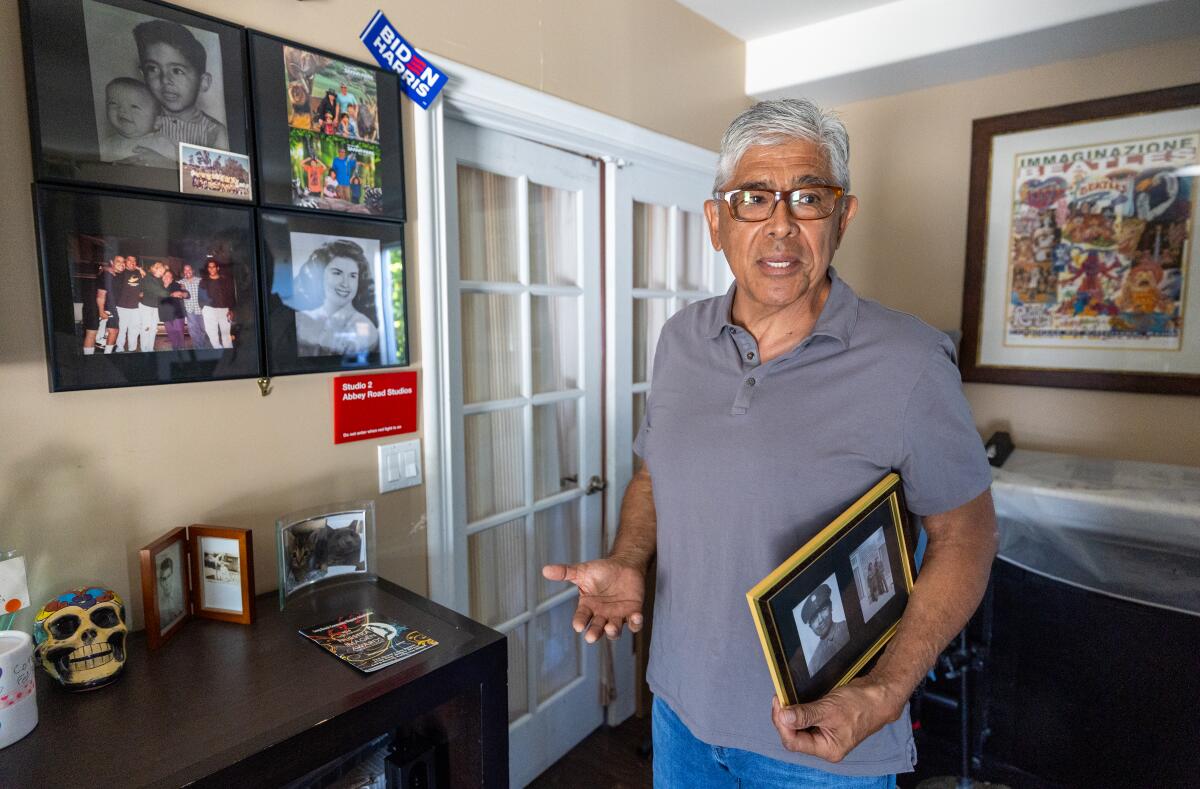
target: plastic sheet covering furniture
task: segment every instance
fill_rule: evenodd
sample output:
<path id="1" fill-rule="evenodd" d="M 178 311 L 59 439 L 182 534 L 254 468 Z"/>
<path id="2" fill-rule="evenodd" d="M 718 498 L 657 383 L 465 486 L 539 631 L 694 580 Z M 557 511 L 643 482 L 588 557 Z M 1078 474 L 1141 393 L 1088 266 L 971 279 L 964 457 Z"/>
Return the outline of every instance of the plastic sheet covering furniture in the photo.
<path id="1" fill-rule="evenodd" d="M 1002 467 L 993 469 L 993 491 L 1000 530 L 999 558 L 1034 573 L 1081 588 L 1127 600 L 1200 616 L 1200 468 L 1139 462 L 1098 459 L 1017 449 Z"/>

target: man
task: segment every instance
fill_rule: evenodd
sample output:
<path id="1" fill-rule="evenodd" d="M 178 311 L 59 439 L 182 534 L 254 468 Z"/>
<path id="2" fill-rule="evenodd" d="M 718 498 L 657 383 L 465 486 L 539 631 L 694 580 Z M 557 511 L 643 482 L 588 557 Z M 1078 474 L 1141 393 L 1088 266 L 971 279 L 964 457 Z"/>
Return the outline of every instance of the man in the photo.
<path id="1" fill-rule="evenodd" d="M 823 582 L 803 603 L 800 614 L 801 619 L 813 632 L 820 639 L 810 657 L 806 659 L 807 676 L 814 676 L 835 655 L 849 642 L 849 630 L 844 620 L 834 621 L 830 587 Z M 793 655 L 793 663 L 797 659 Z"/>
<path id="2" fill-rule="evenodd" d="M 235 285 L 230 277 L 224 274 L 220 263 L 210 255 L 205 264 L 207 275 L 201 282 L 199 288 L 199 299 L 205 332 L 211 348 L 233 348 L 231 332 L 234 318 L 233 311 L 236 301 Z"/>
<path id="3" fill-rule="evenodd" d="M 159 565 L 157 591 L 158 595 L 159 621 L 160 628 L 164 630 L 175 622 L 183 613 L 182 597 L 180 584 L 175 577 L 174 562 L 171 556 L 164 556 Z"/>
<path id="4" fill-rule="evenodd" d="M 544 577 L 574 582 L 581 591 L 573 626 L 589 642 L 642 628 L 643 577 L 650 559 L 657 554 L 657 595 L 648 681 L 654 693 L 655 782 L 659 785 L 890 786 L 898 772 L 911 770 L 915 756 L 906 701 L 946 644 L 966 622 L 984 591 L 996 541 L 988 462 L 962 393 L 951 340 L 914 318 L 858 297 L 829 265 L 857 210 L 858 200 L 849 193 L 848 138 L 841 122 L 806 100 L 781 100 L 759 103 L 735 119 L 724 136 L 713 198 L 704 205 L 712 243 L 726 258 L 736 281 L 725 296 L 692 304 L 668 320 L 660 335 L 646 415 L 634 447 L 644 462 L 626 491 L 613 550 L 607 558 L 575 565 L 547 565 Z M 812 703 L 779 708 L 745 601 L 744 593 L 892 469 L 901 473 L 909 509 L 921 517 L 929 540 L 924 562 L 897 632 L 871 671 Z"/>
<path id="5" fill-rule="evenodd" d="M 188 294 L 184 302 L 186 327 L 193 349 L 207 349 L 211 347 L 205 328 L 202 310 L 199 301 L 199 286 L 202 279 L 195 275 L 193 265 L 184 263 L 180 283 Z"/>
<path id="6" fill-rule="evenodd" d="M 357 105 L 358 101 L 357 97 L 349 91 L 346 83 L 341 83 L 336 99 L 338 107 L 337 117 L 335 119 L 339 124 L 342 116 L 348 113 L 350 105 Z"/>
<path id="7" fill-rule="evenodd" d="M 139 339 L 142 333 L 142 319 L 140 308 L 142 297 L 142 286 L 145 274 L 136 255 L 126 255 L 124 262 L 124 268 L 116 278 L 114 282 L 119 329 L 116 345 L 118 351 L 131 352 L 137 351 Z"/>
<path id="8" fill-rule="evenodd" d="M 338 154 L 330 165 L 337 181 L 337 194 L 339 198 L 348 201 L 351 197 L 351 177 L 356 168 L 356 157 L 352 155 L 348 157 L 346 147 L 339 147 Z"/>

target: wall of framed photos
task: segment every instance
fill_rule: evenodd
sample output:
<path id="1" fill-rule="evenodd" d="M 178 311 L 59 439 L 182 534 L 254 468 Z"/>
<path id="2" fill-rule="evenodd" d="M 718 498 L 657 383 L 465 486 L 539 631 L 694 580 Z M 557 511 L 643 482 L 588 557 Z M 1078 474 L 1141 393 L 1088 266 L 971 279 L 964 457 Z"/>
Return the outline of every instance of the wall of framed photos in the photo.
<path id="1" fill-rule="evenodd" d="M 837 256 L 839 271 L 864 295 L 910 312 L 943 329 L 958 329 L 961 317 L 972 119 L 1200 81 L 1200 39 L 1190 38 L 1075 60 L 838 107 L 853 139 L 852 181 L 861 209 Z M 970 383 L 964 386 L 979 430 L 986 436 L 996 430 L 1009 430 L 1018 447 L 1091 456 L 1200 466 L 1200 421 L 1196 420 L 1197 397 Z M 916 188 L 926 199 L 912 199 Z"/>
<path id="2" fill-rule="evenodd" d="M 379 525 L 378 559 L 381 574 L 421 593 L 428 588 L 423 487 L 377 495 L 376 441 L 332 444 L 330 373 L 274 377 L 272 395 L 261 397 L 254 378 L 49 394 L 47 384 L 32 184 L 33 173 L 18 3 L 0 3 L 0 105 L 9 109 L 0 115 L 0 162 L 12 186 L 0 220 L 0 272 L 0 393 L 0 542 L 26 553 L 33 597 L 39 601 L 86 578 L 105 582 L 128 601 L 135 626 L 142 626 L 137 549 L 172 528 L 199 522 L 255 531 L 255 576 L 259 593 L 275 587 L 274 520 L 281 514 L 324 502 L 374 498 Z M 727 119 L 742 106 L 742 43 L 670 1 L 598 3 L 577 9 L 509 7 L 473 0 L 450 16 L 440 7 L 383 0 L 377 6 L 404 25 L 404 34 L 435 57 L 439 54 L 691 142 L 714 148 Z M 369 14 L 357 0 L 254 0 L 178 0 L 176 5 L 359 62 L 367 57 L 356 37 Z M 403 226 L 407 268 L 410 368 L 421 369 L 417 244 L 411 215 Z M 401 107 L 405 160 L 411 161 L 412 104 L 405 99 Z M 292 248 L 311 230 L 295 225 L 282 236 Z M 94 96 L 78 112 L 91 123 L 95 115 Z M 28 627 L 28 610 L 18 617 L 17 627 Z M 405 187 L 413 206 L 411 169 Z"/>

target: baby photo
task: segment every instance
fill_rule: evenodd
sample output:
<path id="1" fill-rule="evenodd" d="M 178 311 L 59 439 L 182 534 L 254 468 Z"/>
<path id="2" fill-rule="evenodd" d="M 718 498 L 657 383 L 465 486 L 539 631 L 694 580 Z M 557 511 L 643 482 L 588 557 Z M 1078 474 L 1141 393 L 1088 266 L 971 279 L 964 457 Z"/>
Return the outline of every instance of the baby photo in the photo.
<path id="1" fill-rule="evenodd" d="M 115 7 L 95 0 L 84 0 L 83 6 L 100 160 L 107 162 L 167 168 L 177 167 L 180 142 L 226 150 L 229 146 L 221 66 L 220 38 L 214 33 Z"/>

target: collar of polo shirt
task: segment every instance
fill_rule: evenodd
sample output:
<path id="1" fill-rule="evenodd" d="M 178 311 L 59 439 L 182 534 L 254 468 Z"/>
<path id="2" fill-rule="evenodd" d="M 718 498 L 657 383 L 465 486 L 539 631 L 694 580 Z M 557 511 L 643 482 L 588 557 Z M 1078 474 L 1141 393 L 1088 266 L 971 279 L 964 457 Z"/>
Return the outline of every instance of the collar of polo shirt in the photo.
<path id="1" fill-rule="evenodd" d="M 837 340 L 845 347 L 849 347 L 850 337 L 857 319 L 857 297 L 838 276 L 832 264 L 828 269 L 828 275 L 831 281 L 831 289 L 812 332 L 812 336 L 828 336 Z M 735 281 L 722 298 L 721 306 L 710 325 L 708 333 L 709 339 L 714 339 L 734 324 L 731 319 L 731 314 L 735 291 L 737 286 Z"/>

